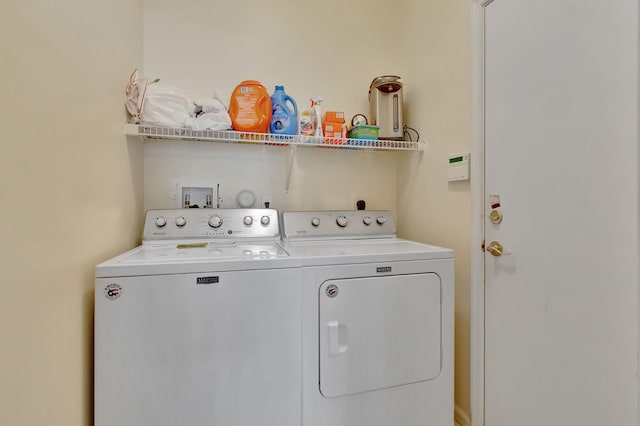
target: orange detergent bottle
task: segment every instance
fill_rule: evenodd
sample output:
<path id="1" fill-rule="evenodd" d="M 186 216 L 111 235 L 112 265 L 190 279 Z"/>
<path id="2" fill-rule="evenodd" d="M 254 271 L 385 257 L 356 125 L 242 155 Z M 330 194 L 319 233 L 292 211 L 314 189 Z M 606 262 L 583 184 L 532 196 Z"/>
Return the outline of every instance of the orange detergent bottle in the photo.
<path id="1" fill-rule="evenodd" d="M 272 113 L 272 108 L 270 96 L 265 88 L 260 82 L 253 80 L 247 80 L 241 82 L 234 90 L 231 95 L 229 110 L 232 125 L 235 130 L 248 132 L 267 133 L 270 125 Z"/>

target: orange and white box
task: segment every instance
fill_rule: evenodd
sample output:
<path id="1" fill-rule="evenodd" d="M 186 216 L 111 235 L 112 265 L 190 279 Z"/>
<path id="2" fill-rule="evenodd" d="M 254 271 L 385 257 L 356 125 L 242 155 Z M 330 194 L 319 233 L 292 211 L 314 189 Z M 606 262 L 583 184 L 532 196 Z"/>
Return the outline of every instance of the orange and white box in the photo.
<path id="1" fill-rule="evenodd" d="M 332 111 L 328 111 L 325 114 L 324 119 L 323 121 L 327 122 L 340 123 L 345 123 L 344 112 Z"/>
<path id="2" fill-rule="evenodd" d="M 344 123 L 328 122 L 323 123 L 323 133 L 325 137 L 342 138 L 346 137 L 346 127 Z"/>

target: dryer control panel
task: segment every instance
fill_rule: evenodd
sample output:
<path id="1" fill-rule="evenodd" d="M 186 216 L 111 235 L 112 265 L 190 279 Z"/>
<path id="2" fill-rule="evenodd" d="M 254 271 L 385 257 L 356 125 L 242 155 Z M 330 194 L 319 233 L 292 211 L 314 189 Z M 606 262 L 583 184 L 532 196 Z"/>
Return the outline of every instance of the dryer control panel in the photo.
<path id="1" fill-rule="evenodd" d="M 150 243 L 171 240 L 276 240 L 280 239 L 278 212 L 274 209 L 172 209 L 170 210 L 150 210 L 146 213 L 143 237 L 143 243 Z"/>
<path id="2" fill-rule="evenodd" d="M 293 239 L 334 239 L 338 238 L 349 239 L 395 237 L 397 228 L 391 211 L 347 210 L 349 211 L 310 211 L 282 212 L 283 238 L 288 240 Z"/>

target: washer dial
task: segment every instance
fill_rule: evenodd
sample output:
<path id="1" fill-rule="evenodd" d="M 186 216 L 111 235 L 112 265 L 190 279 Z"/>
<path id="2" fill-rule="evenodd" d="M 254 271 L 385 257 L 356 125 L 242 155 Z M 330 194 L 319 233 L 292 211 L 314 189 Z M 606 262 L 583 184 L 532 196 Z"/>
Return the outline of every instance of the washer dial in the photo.
<path id="1" fill-rule="evenodd" d="M 348 222 L 348 220 L 346 216 L 339 216 L 336 220 L 337 225 L 344 228 L 345 227 L 347 226 Z"/>
<path id="2" fill-rule="evenodd" d="M 175 221 L 176 226 L 181 227 L 185 226 L 187 222 L 185 218 L 183 217 L 177 217 Z"/>
<path id="3" fill-rule="evenodd" d="M 213 228 L 217 228 L 221 226 L 223 222 L 221 218 L 217 215 L 216 215 L 209 217 L 208 224 Z"/>
<path id="4" fill-rule="evenodd" d="M 165 226 L 167 222 L 165 217 L 161 216 L 155 219 L 155 225 L 160 228 L 164 227 Z"/>

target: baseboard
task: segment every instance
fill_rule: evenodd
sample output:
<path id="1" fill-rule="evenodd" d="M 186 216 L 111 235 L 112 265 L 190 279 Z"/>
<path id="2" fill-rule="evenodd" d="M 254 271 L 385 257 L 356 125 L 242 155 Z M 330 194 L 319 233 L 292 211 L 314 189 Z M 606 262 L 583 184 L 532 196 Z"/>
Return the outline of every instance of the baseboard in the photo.
<path id="1" fill-rule="evenodd" d="M 463 426 L 471 426 L 471 419 L 469 414 L 461 408 L 455 404 L 454 409 L 454 420 L 458 425 Z"/>

